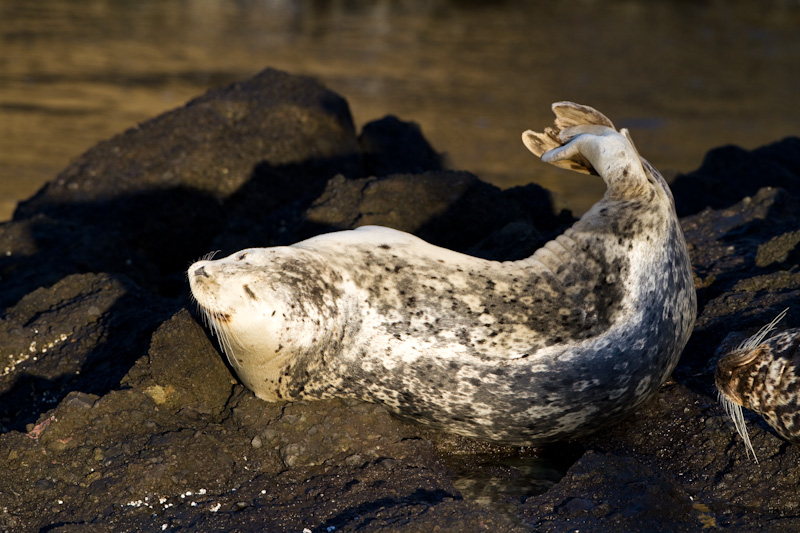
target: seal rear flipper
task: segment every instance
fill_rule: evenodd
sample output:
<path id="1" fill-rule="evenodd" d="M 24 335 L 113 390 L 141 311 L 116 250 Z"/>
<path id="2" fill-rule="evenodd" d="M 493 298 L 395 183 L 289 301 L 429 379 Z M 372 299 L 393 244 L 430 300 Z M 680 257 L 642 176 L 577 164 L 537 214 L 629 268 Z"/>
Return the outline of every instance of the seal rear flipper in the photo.
<path id="1" fill-rule="evenodd" d="M 527 130 L 522 135 L 523 142 L 528 149 L 538 157 L 565 144 L 568 140 L 564 139 L 563 130 L 574 128 L 578 126 L 587 126 L 606 127 L 617 131 L 612 122 L 603 114 L 591 107 L 567 101 L 553 103 L 551 107 L 556 116 L 555 127 L 546 127 L 542 133 Z M 570 170 L 597 176 L 597 172 L 583 155 L 576 151 L 568 158 L 550 161 L 553 165 Z M 571 139 L 575 135 L 569 135 Z"/>
<path id="2" fill-rule="evenodd" d="M 648 176 L 643 166 L 642 160 L 625 131 L 619 132 L 607 126 L 595 125 L 577 125 L 560 130 L 559 137 L 563 144 L 541 155 L 542 162 L 557 164 L 562 161 L 585 161 L 587 166 L 602 177 L 608 188 L 608 192 L 618 199 L 627 198 L 629 199 L 647 195 L 651 189 Z"/>
<path id="3" fill-rule="evenodd" d="M 559 147 L 563 144 L 559 137 L 559 131 L 553 128 L 547 127 L 543 133 L 540 133 L 529 130 L 525 131 L 522 135 L 522 140 L 524 144 L 532 153 L 538 157 Z M 576 153 L 574 159 L 567 159 L 551 162 L 554 166 L 582 173 L 597 175 L 597 173 L 588 162 L 580 153 Z"/>
<path id="4" fill-rule="evenodd" d="M 616 128 L 610 119 L 592 107 L 567 101 L 560 101 L 552 104 L 551 108 L 556 116 L 555 123 L 556 128 L 560 130 L 579 125 L 592 125 L 605 126 L 615 130 Z"/>

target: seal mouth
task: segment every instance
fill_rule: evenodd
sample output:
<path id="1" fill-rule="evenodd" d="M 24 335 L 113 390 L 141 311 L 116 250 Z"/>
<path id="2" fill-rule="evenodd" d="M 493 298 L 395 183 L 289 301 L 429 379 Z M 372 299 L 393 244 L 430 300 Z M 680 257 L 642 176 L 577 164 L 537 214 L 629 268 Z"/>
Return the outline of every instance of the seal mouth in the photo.
<path id="1" fill-rule="evenodd" d="M 210 309 L 197 302 L 198 313 L 202 316 L 204 324 L 209 328 L 213 336 L 217 337 L 220 347 L 225 354 L 229 362 L 233 367 L 238 368 L 241 366 L 234 354 L 233 343 L 239 344 L 230 326 L 232 318 L 230 313 Z"/>
<path id="2" fill-rule="evenodd" d="M 192 282 L 194 278 L 211 278 L 212 276 L 208 273 L 204 265 L 197 268 L 190 267 L 187 271 L 187 275 L 192 286 L 191 297 L 195 303 L 205 325 L 218 340 L 220 346 L 230 364 L 235 368 L 239 368 L 240 364 L 234 354 L 233 343 L 239 344 L 233 331 L 230 325 L 232 318 L 232 314 L 228 312 L 217 310 L 202 304 L 195 293 L 195 288 Z M 219 249 L 205 254 L 193 264 L 210 261 L 219 253 Z"/>
<path id="3" fill-rule="evenodd" d="M 203 304 L 195 293 L 195 287 L 191 279 L 201 277 L 210 278 L 211 276 L 205 271 L 205 267 L 202 266 L 196 269 L 190 269 L 189 273 L 190 281 L 190 285 L 192 285 L 191 298 L 196 305 L 198 313 L 202 318 L 203 323 L 211 332 L 212 336 L 216 337 L 223 352 L 231 365 L 235 368 L 239 368 L 240 364 L 234 354 L 233 345 L 236 341 L 235 334 L 231 328 L 232 314 L 228 312 L 214 309 Z M 201 261 L 210 260 L 216 252 L 205 255 Z"/>
<path id="4" fill-rule="evenodd" d="M 732 420 L 736 430 L 743 440 L 747 450 L 748 458 L 751 453 L 755 462 L 758 465 L 758 460 L 751 442 L 749 436 L 743 414 L 743 407 L 731 399 L 720 390 L 718 392 L 719 400 L 726 412 Z"/>

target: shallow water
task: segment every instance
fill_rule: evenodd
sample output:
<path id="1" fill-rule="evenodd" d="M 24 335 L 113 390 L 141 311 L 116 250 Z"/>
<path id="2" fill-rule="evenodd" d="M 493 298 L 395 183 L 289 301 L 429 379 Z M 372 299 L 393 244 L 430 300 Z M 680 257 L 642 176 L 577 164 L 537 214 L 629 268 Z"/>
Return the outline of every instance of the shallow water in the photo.
<path id="1" fill-rule="evenodd" d="M 708 149 L 732 142 L 750 149 L 800 131 L 800 67 L 800 9 L 797 2 L 693 2 L 580 1 L 567 2 L 397 1 L 209 1 L 43 0 L 35 2 L 0 0 L 0 221 L 9 217 L 17 200 L 28 196 L 90 146 L 161 112 L 180 105 L 209 88 L 244 78 L 268 66 L 315 76 L 348 99 L 358 126 L 390 113 L 419 123 L 436 148 L 447 153 L 452 167 L 469 170 L 502 187 L 535 181 L 559 193 L 580 213 L 604 191 L 599 179 L 553 169 L 535 160 L 520 143 L 520 132 L 551 123 L 550 102 L 567 99 L 593 105 L 611 117 L 618 126 L 629 126 L 640 151 L 659 168 L 688 171 L 697 167 Z"/>
<path id="2" fill-rule="evenodd" d="M 519 505 L 528 498 L 544 493 L 563 477 L 569 465 L 552 457 L 522 454 L 511 456 L 499 456 L 495 454 L 475 455 L 467 458 L 455 456 L 447 458 L 454 476 L 453 485 L 461 493 L 464 498 L 479 504 L 491 507 L 510 516 L 516 516 Z M 458 464 L 459 459 L 464 462 Z"/>

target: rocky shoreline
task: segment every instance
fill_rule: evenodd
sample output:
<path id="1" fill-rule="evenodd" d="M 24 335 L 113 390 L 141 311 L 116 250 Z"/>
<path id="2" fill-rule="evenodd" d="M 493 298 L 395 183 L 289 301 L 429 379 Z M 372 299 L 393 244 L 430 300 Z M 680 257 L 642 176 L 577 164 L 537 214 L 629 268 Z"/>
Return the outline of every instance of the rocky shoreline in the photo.
<path id="1" fill-rule="evenodd" d="M 390 116 L 366 125 L 358 136 L 345 100 L 309 79 L 268 69 L 249 80 L 205 94 L 183 107 L 155 118 L 91 149 L 18 209 L 12 221 L 0 225 L 0 358 L 0 531 L 373 531 L 386 530 L 433 531 L 696 530 L 708 527 L 753 531 L 800 528 L 796 494 L 800 473 L 797 447 L 782 441 L 756 416 L 746 417 L 759 464 L 749 459 L 713 389 L 713 363 L 720 345 L 734 345 L 789 306 L 782 328 L 800 325 L 792 304 L 800 298 L 800 139 L 789 138 L 750 152 L 730 146 L 712 150 L 699 170 L 676 179 L 672 186 L 692 257 L 699 299 L 698 322 L 678 367 L 655 399 L 621 424 L 554 450 L 507 449 L 450 437 L 395 420 L 379 406 L 341 400 L 268 404 L 240 386 L 193 312 L 184 273 L 189 263 L 213 249 L 226 254 L 245 247 L 287 244 L 323 232 L 377 223 L 412 232 L 435 244 L 491 259 L 512 260 L 527 256 L 574 221 L 569 212 L 558 209 L 549 193 L 535 184 L 502 191 L 465 172 L 449 171 L 415 125 Z M 556 477 L 534 492 L 505 496 L 507 505 L 483 505 L 461 494 L 452 464 L 484 469 L 492 479 L 510 483 L 522 476 L 517 466 L 479 466 L 473 457 L 525 457 L 539 454 L 564 467 Z"/>

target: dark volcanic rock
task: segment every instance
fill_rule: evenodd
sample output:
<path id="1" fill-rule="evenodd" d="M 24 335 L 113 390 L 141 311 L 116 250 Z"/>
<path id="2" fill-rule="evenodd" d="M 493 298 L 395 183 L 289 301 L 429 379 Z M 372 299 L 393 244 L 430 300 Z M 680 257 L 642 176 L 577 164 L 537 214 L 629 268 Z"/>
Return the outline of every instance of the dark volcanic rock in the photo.
<path id="1" fill-rule="evenodd" d="M 534 184 L 503 191 L 464 171 L 433 171 L 420 174 L 397 174 L 380 178 L 349 179 L 340 174 L 329 180 L 324 191 L 306 207 L 306 202 L 298 202 L 272 213 L 235 209 L 226 229 L 217 236 L 213 246 L 225 255 L 247 247 L 286 245 L 323 233 L 367 225 L 383 225 L 413 233 L 434 244 L 491 259 L 513 260 L 528 256 L 546 241 L 564 229 L 575 220 L 567 210 L 554 215 L 551 193 Z"/>
<path id="2" fill-rule="evenodd" d="M 146 287 L 177 292 L 184 284 L 171 274 L 186 268 L 188 258 L 196 258 L 208 251 L 211 243 L 227 222 L 228 212 L 255 204 L 262 215 L 294 201 L 312 201 L 323 189 L 328 178 L 337 173 L 358 177 L 363 173 L 357 137 L 346 101 L 312 80 L 268 69 L 247 81 L 210 92 L 179 109 L 154 118 L 89 150 L 34 196 L 17 207 L 14 220 L 22 223 L 38 215 L 80 228 L 75 231 L 60 230 L 59 241 L 71 245 L 70 258 L 87 272 L 124 272 Z M 109 246 L 102 249 L 80 237 L 89 229 L 102 236 Z M 128 268 L 119 265 L 119 254 L 136 259 Z M 39 255 L 49 252 L 45 237 L 36 243 Z M 41 236 L 46 231 L 38 230 L 33 236 Z"/>
<path id="3" fill-rule="evenodd" d="M 698 320 L 676 375 L 686 372 L 700 372 L 708 362 L 709 356 L 731 332 L 742 332 L 740 337 L 753 333 L 800 297 L 800 274 L 794 251 L 796 243 L 794 236 L 800 224 L 800 199 L 781 189 L 766 188 L 728 208 L 715 211 L 708 209 L 696 215 L 682 219 L 682 224 L 687 238 L 698 291 Z M 790 313 L 781 327 L 800 325 L 800 313 Z"/>
<path id="4" fill-rule="evenodd" d="M 749 152 L 737 146 L 725 146 L 708 151 L 700 168 L 685 175 L 680 175 L 670 184 L 676 201 L 676 210 L 681 217 L 697 213 L 707 207 L 715 209 L 729 207 L 745 197 L 755 195 L 760 188 L 768 186 L 782 188 L 794 195 L 800 195 L 800 137 L 791 137 Z"/>
<path id="5" fill-rule="evenodd" d="M 368 175 L 382 176 L 407 173 L 414 174 L 442 170 L 442 159 L 425 139 L 420 128 L 416 123 L 402 121 L 394 116 L 390 115 L 380 120 L 376 120 L 366 124 L 358 138 L 364 157 L 364 161 Z"/>
<path id="6" fill-rule="evenodd" d="M 34 290 L 8 310 L 0 321 L 0 351 L 6 358 L 0 377 L 0 429 L 4 432 L 12 429 L 22 430 L 43 412 L 59 402 L 70 390 L 79 390 L 87 393 L 104 394 L 117 385 L 127 370 L 146 349 L 151 334 L 165 317 L 166 306 L 154 296 L 147 294 L 124 277 L 117 278 L 106 274 L 77 274 L 66 277 L 51 287 Z"/>
<path id="7" fill-rule="evenodd" d="M 702 168 L 674 185 L 679 210 L 697 213 L 682 220 L 692 256 L 700 304 L 697 326 L 671 381 L 636 414 L 597 435 L 542 450 L 509 449 L 447 435 L 395 420 L 381 406 L 345 400 L 267 404 L 240 385 L 209 337 L 189 312 L 184 270 L 191 261 L 214 248 L 227 253 L 243 247 L 286 244 L 323 232 L 376 223 L 410 231 L 436 244 L 493 259 L 524 258 L 572 221 L 570 213 L 555 214 L 549 193 L 534 185 L 501 191 L 468 173 L 441 170 L 441 160 L 414 125 L 389 117 L 367 125 L 357 140 L 345 100 L 311 80 L 268 70 L 250 80 L 215 91 L 90 150 L 17 211 L 15 220 L 0 226 L 0 357 L 5 358 L 0 385 L 0 531 L 432 531 L 695 530 L 718 527 L 740 530 L 798 530 L 796 487 L 800 480 L 800 448 L 783 442 L 754 414 L 745 415 L 759 463 L 752 461 L 715 396 L 712 375 L 720 347 L 734 345 L 789 306 L 782 328 L 800 324 L 800 313 L 792 307 L 800 298 L 800 189 L 800 151 L 794 138 L 751 152 L 730 148 L 711 152 Z M 495 504 L 481 505 L 463 495 L 494 494 Z"/>
<path id="8" fill-rule="evenodd" d="M 367 225 L 384 225 L 415 234 L 431 243 L 491 259 L 514 260 L 526 257 L 574 221 L 570 213 L 566 212 L 554 216 L 550 192 L 534 184 L 502 191 L 467 172 L 442 171 L 414 175 L 406 174 L 351 180 L 338 176 L 329 181 L 327 188 L 305 213 L 306 226 L 300 235 L 307 236 L 318 233 L 318 227 L 338 230 Z M 529 240 L 512 239 L 521 231 Z"/>
<path id="9" fill-rule="evenodd" d="M 697 531 L 704 526 L 702 512 L 693 507 L 689 496 L 679 484 L 656 469 L 641 463 L 633 458 L 593 452 L 588 452 L 573 465 L 562 480 L 546 493 L 527 501 L 521 510 L 521 514 L 540 532 L 583 531 Z"/>
<path id="10" fill-rule="evenodd" d="M 71 204 L 94 203 L 153 190 L 186 189 L 195 190 L 219 201 L 226 199 L 250 180 L 256 164 L 267 164 L 275 168 L 313 163 L 328 167 L 326 174 L 360 172 L 360 152 L 347 101 L 310 79 L 268 69 L 249 79 L 225 88 L 210 91 L 179 109 L 163 114 L 94 147 L 73 163 L 34 197 L 18 207 L 16 218 L 45 211 L 59 211 Z"/>
<path id="11" fill-rule="evenodd" d="M 53 410 L 44 414 L 28 433 L 10 432 L 0 437 L 0 486 L 16 488 L 0 492 L 0 526 L 18 531 L 34 531 L 52 525 L 105 527 L 114 531 L 144 531 L 156 529 L 227 530 L 342 530 L 399 528 L 422 531 L 437 525 L 451 531 L 472 531 L 479 521 L 489 530 L 519 530 L 510 519 L 461 499 L 428 441 L 406 437 L 408 429 L 379 406 L 337 400 L 312 404 L 267 404 L 239 386 L 198 324 L 183 310 L 162 325 L 154 335 L 148 354 L 139 359 L 123 381 L 123 388 L 101 396 L 73 392 Z"/>

